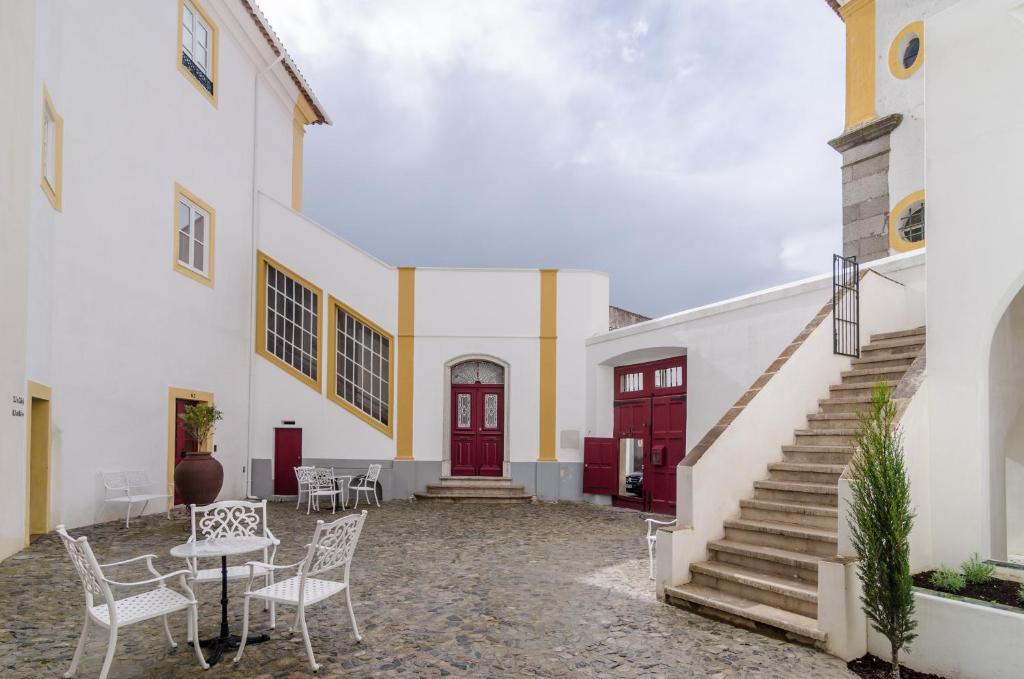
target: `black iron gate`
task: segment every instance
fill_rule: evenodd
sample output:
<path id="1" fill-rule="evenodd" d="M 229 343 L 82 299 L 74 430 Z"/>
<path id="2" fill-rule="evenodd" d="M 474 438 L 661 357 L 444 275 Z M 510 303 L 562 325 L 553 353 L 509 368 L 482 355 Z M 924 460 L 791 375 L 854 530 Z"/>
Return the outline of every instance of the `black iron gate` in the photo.
<path id="1" fill-rule="evenodd" d="M 833 348 L 834 354 L 855 357 L 860 357 L 859 312 L 859 266 L 855 256 L 845 257 L 835 254 L 833 258 Z"/>

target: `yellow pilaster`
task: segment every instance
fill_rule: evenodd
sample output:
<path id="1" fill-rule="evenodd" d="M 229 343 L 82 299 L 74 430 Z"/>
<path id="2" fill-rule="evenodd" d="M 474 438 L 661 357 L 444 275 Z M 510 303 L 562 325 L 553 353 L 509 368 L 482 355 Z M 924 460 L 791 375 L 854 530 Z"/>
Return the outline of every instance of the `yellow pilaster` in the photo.
<path id="1" fill-rule="evenodd" d="M 840 9 L 846 28 L 846 130 L 876 118 L 875 104 L 876 52 L 876 15 L 875 0 L 851 0 Z"/>
<path id="2" fill-rule="evenodd" d="M 539 387 L 539 461 L 552 462 L 557 460 L 556 432 L 557 326 L 557 269 L 541 269 L 540 274 L 540 283 Z"/>
<path id="3" fill-rule="evenodd" d="M 397 414 L 396 459 L 413 460 L 413 409 L 414 377 L 415 305 L 415 267 L 399 267 L 398 303 L 397 374 L 398 381 Z"/>
<path id="4" fill-rule="evenodd" d="M 293 143 L 292 166 L 292 194 L 291 205 L 292 209 L 301 212 L 303 203 L 303 153 L 305 125 L 311 122 L 308 116 L 309 112 L 308 105 L 304 106 L 305 100 L 300 97 L 295 106 L 293 117 Z"/>

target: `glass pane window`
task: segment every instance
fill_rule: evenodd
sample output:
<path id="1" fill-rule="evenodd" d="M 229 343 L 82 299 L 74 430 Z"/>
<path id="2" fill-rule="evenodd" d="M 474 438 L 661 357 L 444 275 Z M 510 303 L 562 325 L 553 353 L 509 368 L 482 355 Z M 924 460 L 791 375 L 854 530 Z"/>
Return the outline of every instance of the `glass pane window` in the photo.
<path id="1" fill-rule="evenodd" d="M 484 395 L 484 429 L 498 429 L 498 395 L 493 393 Z"/>
<path id="2" fill-rule="evenodd" d="M 457 428 L 466 429 L 471 427 L 471 395 L 467 393 L 462 393 L 457 395 Z"/>
<path id="3" fill-rule="evenodd" d="M 269 263 L 265 263 L 266 297 L 265 305 L 267 336 L 266 350 L 311 380 L 318 380 L 318 338 L 319 295 Z"/>
<path id="4" fill-rule="evenodd" d="M 205 253 L 207 248 L 207 227 L 209 216 L 205 210 L 196 205 L 184 196 L 179 196 L 178 207 L 178 260 L 179 264 L 204 276 L 208 276 L 208 258 Z"/>
<path id="5" fill-rule="evenodd" d="M 335 327 L 336 367 L 334 379 L 335 394 L 340 398 L 379 423 L 387 426 L 390 421 L 390 356 L 391 338 L 366 323 L 339 305 L 335 310 Z"/>
<path id="6" fill-rule="evenodd" d="M 641 372 L 622 374 L 620 380 L 620 392 L 628 392 L 643 391 L 643 373 Z"/>
<path id="7" fill-rule="evenodd" d="M 56 141 L 57 123 L 49 107 L 44 106 L 43 152 L 43 176 L 52 191 L 56 191 L 56 149 L 57 145 Z"/>
<path id="8" fill-rule="evenodd" d="M 899 217 L 898 232 L 901 238 L 908 243 L 916 243 L 925 240 L 925 212 L 924 201 L 917 201 L 909 206 Z"/>
<path id="9" fill-rule="evenodd" d="M 655 388 L 670 388 L 682 386 L 682 366 L 667 368 L 655 370 L 654 374 L 655 384 Z"/>
<path id="10" fill-rule="evenodd" d="M 487 361 L 471 360 L 452 366 L 452 384 L 504 384 L 504 370 L 502 366 Z"/>
<path id="11" fill-rule="evenodd" d="M 182 49 L 191 59 L 196 66 L 205 74 L 209 75 L 210 67 L 209 51 L 210 41 L 210 29 L 199 13 L 190 3 L 185 3 L 182 15 Z"/>

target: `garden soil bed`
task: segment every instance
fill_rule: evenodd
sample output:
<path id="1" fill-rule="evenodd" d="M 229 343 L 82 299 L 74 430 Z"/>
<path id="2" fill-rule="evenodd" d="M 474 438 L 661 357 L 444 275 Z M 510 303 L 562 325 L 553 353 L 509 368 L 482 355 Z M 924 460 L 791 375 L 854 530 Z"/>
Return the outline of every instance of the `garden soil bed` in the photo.
<path id="1" fill-rule="evenodd" d="M 1023 609 L 1022 603 L 1018 597 L 1018 593 L 1021 583 L 997 578 L 993 578 L 988 582 L 981 584 L 973 584 L 969 583 L 959 592 L 945 592 L 958 596 Z M 933 571 L 927 571 L 913 575 L 913 584 L 917 587 L 938 592 L 943 592 L 934 587 L 930 581 Z"/>
<path id="2" fill-rule="evenodd" d="M 889 679 L 891 664 L 869 654 L 849 662 L 847 666 L 850 671 L 865 679 Z M 940 675 L 918 672 L 900 664 L 901 679 L 944 679 Z"/>

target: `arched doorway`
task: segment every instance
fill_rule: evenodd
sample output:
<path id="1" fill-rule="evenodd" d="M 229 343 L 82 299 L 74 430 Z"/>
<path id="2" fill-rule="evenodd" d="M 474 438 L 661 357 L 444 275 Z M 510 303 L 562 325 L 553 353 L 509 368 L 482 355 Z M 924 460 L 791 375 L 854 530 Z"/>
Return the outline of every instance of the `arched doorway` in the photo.
<path id="1" fill-rule="evenodd" d="M 451 364 L 449 368 L 450 394 L 447 427 L 450 442 L 447 453 L 448 473 L 453 476 L 506 476 L 506 368 L 495 361 L 479 358 L 472 358 Z"/>
<path id="2" fill-rule="evenodd" d="M 992 558 L 1024 562 L 1024 291 L 1020 291 L 1011 301 L 1002 316 L 993 335 L 989 359 L 989 456 Z"/>

